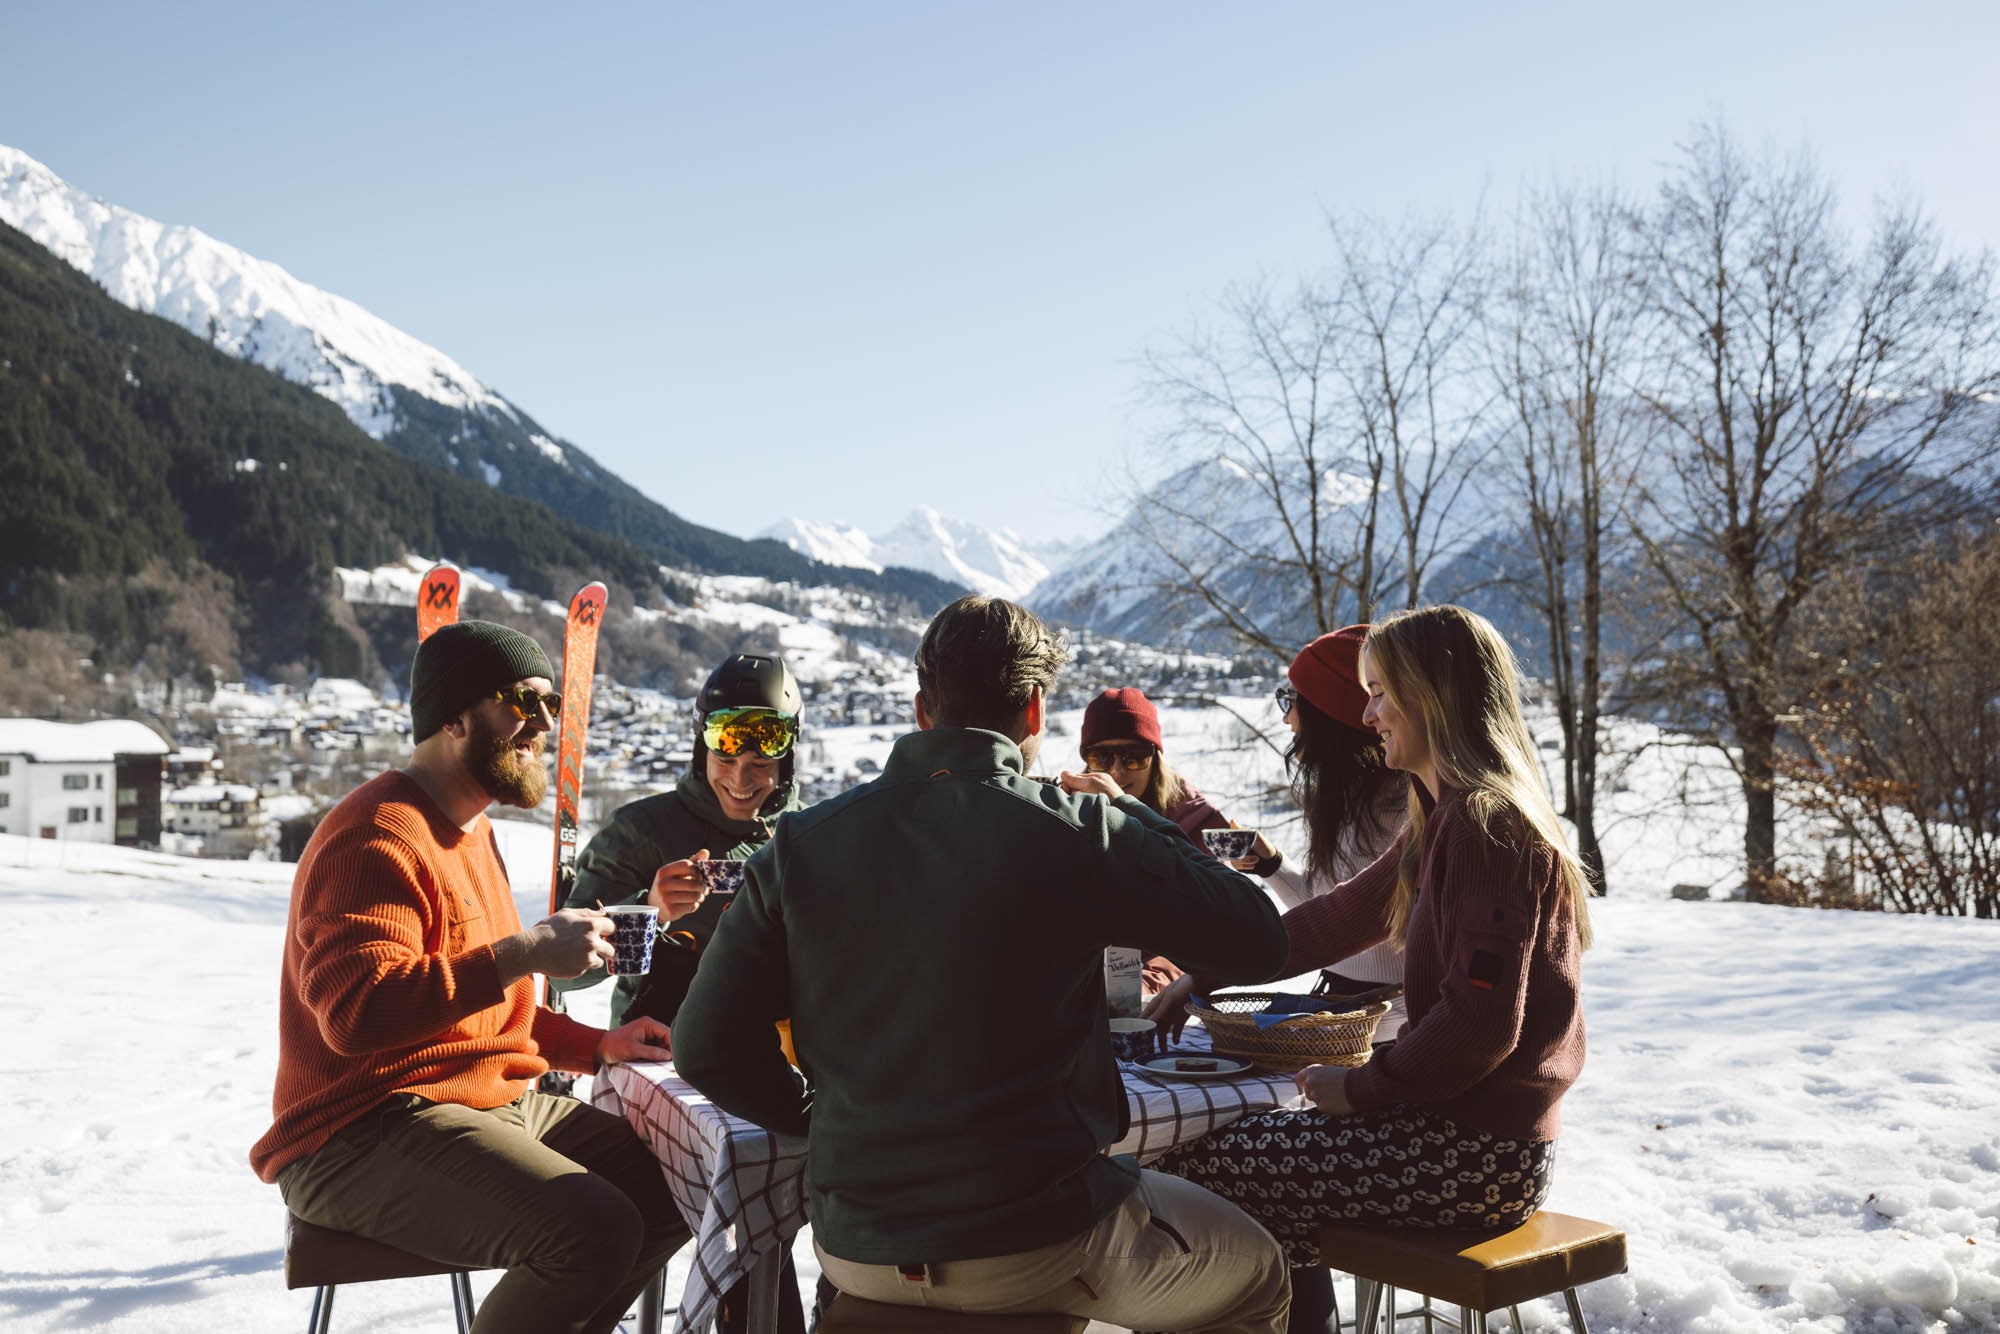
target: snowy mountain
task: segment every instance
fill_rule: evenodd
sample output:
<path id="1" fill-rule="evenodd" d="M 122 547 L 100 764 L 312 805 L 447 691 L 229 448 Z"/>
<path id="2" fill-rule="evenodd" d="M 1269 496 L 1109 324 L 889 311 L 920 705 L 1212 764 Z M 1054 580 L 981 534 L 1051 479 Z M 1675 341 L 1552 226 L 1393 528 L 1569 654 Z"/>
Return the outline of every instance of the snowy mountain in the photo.
<path id="1" fill-rule="evenodd" d="M 926 574 L 822 566 L 772 543 L 749 542 L 687 521 L 672 513 L 551 432 L 467 368 L 347 299 L 314 287 L 281 268 L 190 227 L 158 222 L 71 186 L 43 164 L 20 151 L 0 144 L 0 220 L 97 282 L 120 305 L 176 323 L 223 353 L 254 363 L 333 402 L 363 432 L 399 453 L 515 497 L 531 500 L 582 526 L 634 543 L 674 567 L 790 580 L 809 585 L 836 581 L 938 605 L 958 590 Z"/>
<path id="2" fill-rule="evenodd" d="M 1261 621 L 1297 620 L 1298 582 L 1257 554 L 1283 548 L 1285 539 L 1269 506 L 1257 493 L 1258 481 L 1234 461 L 1218 458 L 1194 463 L 1164 480 L 1109 533 L 1071 553 L 1034 591 L 1028 603 L 1045 617 L 1123 639 L 1189 645 L 1221 652 L 1232 645 L 1210 611 L 1197 601 L 1171 592 L 1186 579 L 1176 561 L 1202 572 L 1237 607 L 1257 609 Z M 1331 487 L 1322 518 L 1338 524 L 1348 493 Z"/>
<path id="3" fill-rule="evenodd" d="M 1125 640 L 1221 653 L 1238 651 L 1244 641 L 1229 629 L 1229 616 L 1249 623 L 1281 642 L 1309 639 L 1317 622 L 1297 546 L 1307 538 L 1303 477 L 1258 475 L 1233 458 L 1219 457 L 1192 462 L 1156 485 L 1113 529 L 1062 558 L 1027 601 L 1046 618 Z M 1425 597 L 1435 601 L 1463 600 L 1509 629 L 1521 618 L 1515 593 L 1493 588 L 1495 568 L 1509 556 L 1519 524 L 1505 487 L 1468 488 L 1457 500 L 1424 580 Z M 1323 569 L 1355 559 L 1370 484 L 1364 477 L 1328 470 L 1319 489 L 1319 542 Z M 1386 605 L 1402 605 L 1401 551 L 1378 533 L 1375 584 Z M 1194 575 L 1230 610 L 1228 617 L 1191 589 Z M 1290 525 L 1271 501 L 1274 493 L 1287 497 Z M 1393 506 L 1378 521 L 1393 525 Z"/>
<path id="4" fill-rule="evenodd" d="M 875 538 L 857 527 L 790 517 L 758 534 L 821 562 L 873 570 L 897 566 L 922 571 L 982 593 L 1021 600 L 1048 575 L 1048 565 L 1013 532 L 997 531 L 945 516 L 930 507 L 919 507 L 888 533 Z"/>
<path id="5" fill-rule="evenodd" d="M 778 541 L 796 552 L 827 564 L 878 571 L 884 566 L 875 557 L 876 543 L 864 530 L 854 526 L 788 516 L 759 533 L 757 537 Z"/>
<path id="6" fill-rule="evenodd" d="M 499 393 L 464 367 L 352 302 L 303 282 L 278 265 L 257 258 L 191 227 L 161 223 L 78 190 L 27 154 L 0 144 L 0 217 L 93 278 L 123 305 L 172 320 L 230 354 L 255 362 L 332 400 L 364 431 L 382 440 L 396 425 L 398 389 L 448 407 L 524 419 Z M 535 446 L 554 460 L 564 460 L 563 447 L 544 436 Z"/>

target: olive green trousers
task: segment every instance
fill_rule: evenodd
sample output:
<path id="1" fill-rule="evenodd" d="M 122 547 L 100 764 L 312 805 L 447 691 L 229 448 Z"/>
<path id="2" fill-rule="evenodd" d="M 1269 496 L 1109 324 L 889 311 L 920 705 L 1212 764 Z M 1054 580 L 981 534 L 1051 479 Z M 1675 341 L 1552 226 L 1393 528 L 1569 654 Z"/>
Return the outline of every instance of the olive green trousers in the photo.
<path id="1" fill-rule="evenodd" d="M 314 1153 L 283 1168 L 278 1183 L 289 1210 L 307 1222 L 368 1237 L 444 1263 L 507 1272 L 480 1305 L 474 1334 L 562 1331 L 608 1334 L 673 1251 L 691 1235 L 671 1200 L 659 1163 L 624 1121 L 580 1102 L 530 1091 L 514 1102 L 487 1111 L 398 1094 L 361 1116 Z"/>

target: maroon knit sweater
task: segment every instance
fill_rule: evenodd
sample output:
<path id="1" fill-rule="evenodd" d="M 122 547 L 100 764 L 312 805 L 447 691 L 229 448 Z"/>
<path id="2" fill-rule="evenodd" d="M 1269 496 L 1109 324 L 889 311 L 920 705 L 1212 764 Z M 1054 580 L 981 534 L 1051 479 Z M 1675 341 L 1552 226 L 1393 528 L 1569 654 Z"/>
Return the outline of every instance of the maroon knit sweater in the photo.
<path id="1" fill-rule="evenodd" d="M 1582 1068 L 1586 1041 L 1580 998 L 1580 943 L 1575 915 L 1549 849 L 1521 825 L 1497 838 L 1484 834 L 1466 811 L 1463 794 L 1447 787 L 1433 804 L 1418 787 L 1427 811 L 1417 869 L 1417 893 L 1408 924 L 1404 980 L 1409 1022 L 1393 1045 L 1347 1076 L 1345 1092 L 1358 1111 L 1374 1111 L 1400 1103 L 1425 1106 L 1466 1127 L 1509 1139 L 1551 1140 L 1559 1133 L 1559 1101 Z M 1400 839 L 1361 874 L 1283 916 L 1293 945 L 1284 976 L 1324 967 L 1386 938 L 1385 912 L 1394 891 L 1404 838 Z"/>

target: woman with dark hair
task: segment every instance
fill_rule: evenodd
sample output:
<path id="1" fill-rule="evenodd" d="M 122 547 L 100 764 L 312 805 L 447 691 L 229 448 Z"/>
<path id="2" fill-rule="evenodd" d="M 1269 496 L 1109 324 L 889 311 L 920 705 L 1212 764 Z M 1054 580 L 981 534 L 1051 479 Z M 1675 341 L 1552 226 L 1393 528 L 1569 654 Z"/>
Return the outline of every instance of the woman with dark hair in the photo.
<path id="1" fill-rule="evenodd" d="M 1292 1329 L 1319 1331 L 1331 1309 L 1331 1291 L 1317 1251 L 1317 1230 L 1329 1223 L 1498 1230 L 1518 1225 L 1537 1209 L 1547 1190 L 1562 1097 L 1581 1069 L 1585 1045 L 1580 996 L 1580 953 L 1589 943 L 1586 881 L 1551 805 L 1519 702 L 1519 679 L 1511 649 L 1488 621 L 1447 605 L 1396 614 L 1368 633 L 1361 658 L 1367 722 L 1382 739 L 1386 764 L 1412 777 L 1407 824 L 1393 846 L 1361 874 L 1289 911 L 1284 919 L 1293 944 L 1287 974 L 1322 966 L 1386 939 L 1403 944 L 1409 1021 L 1398 1041 L 1356 1069 L 1315 1064 L 1295 1076 L 1312 1109 L 1257 1113 L 1168 1155 L 1159 1165 L 1239 1204 L 1277 1237 L 1295 1264 Z M 1156 998 L 1148 1014 L 1171 1017 L 1201 982 L 1184 976 Z"/>
<path id="2" fill-rule="evenodd" d="M 1380 738 L 1362 722 L 1368 696 L 1360 681 L 1359 656 L 1369 625 L 1351 625 L 1314 639 L 1295 658 L 1276 698 L 1293 738 L 1285 756 L 1295 798 L 1305 818 L 1309 846 L 1303 873 L 1284 868 L 1276 850 L 1259 834 L 1256 866 L 1239 862 L 1239 868 L 1262 873 L 1286 909 L 1294 908 L 1362 871 L 1390 845 L 1401 828 L 1408 797 L 1408 777 L 1386 765 Z M 1402 951 L 1386 940 L 1324 969 L 1321 989 L 1335 995 L 1352 995 L 1402 981 Z M 1399 996 L 1377 1030 L 1378 1041 L 1393 1040 L 1405 1020 L 1404 1004 Z"/>

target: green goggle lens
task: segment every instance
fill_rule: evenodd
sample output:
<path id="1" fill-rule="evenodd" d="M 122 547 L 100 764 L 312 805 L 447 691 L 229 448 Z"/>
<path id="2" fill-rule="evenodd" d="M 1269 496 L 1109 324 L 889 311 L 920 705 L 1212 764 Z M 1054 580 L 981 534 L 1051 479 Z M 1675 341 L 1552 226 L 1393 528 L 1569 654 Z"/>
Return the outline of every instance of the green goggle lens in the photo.
<path id="1" fill-rule="evenodd" d="M 799 727 L 796 717 L 762 706 L 715 710 L 703 719 L 703 742 L 710 751 L 727 758 L 753 753 L 768 759 L 779 759 L 790 752 L 797 739 Z"/>

